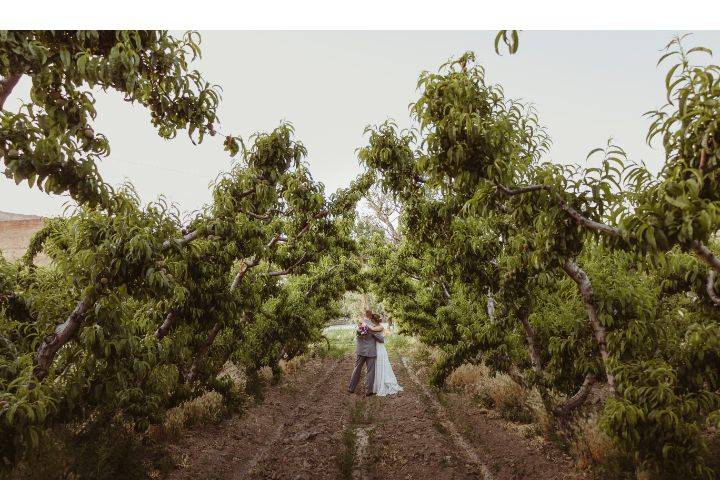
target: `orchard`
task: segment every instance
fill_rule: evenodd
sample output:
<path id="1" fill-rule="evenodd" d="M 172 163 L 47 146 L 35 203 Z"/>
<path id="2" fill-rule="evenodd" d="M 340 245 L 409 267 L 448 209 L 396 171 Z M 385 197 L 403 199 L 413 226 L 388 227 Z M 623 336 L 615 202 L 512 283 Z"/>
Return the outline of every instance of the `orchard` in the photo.
<path id="1" fill-rule="evenodd" d="M 390 121 L 369 128 L 358 156 L 367 171 L 333 195 L 310 175 L 306 150 L 289 123 L 245 139 L 217 132 L 220 90 L 189 66 L 200 53 L 198 34 L 191 32 L 180 38 L 159 31 L 0 31 L 0 156 L 8 179 L 51 194 L 69 194 L 78 206 L 70 215 L 47 220 L 20 261 L 0 261 L 0 468 L 6 473 L 40 448 L 49 432 L 59 426 L 121 421 L 141 434 L 162 421 L 169 409 L 209 391 L 219 392 L 231 411 L 239 409 L 242 397 L 235 384 L 220 373 L 230 361 L 252 378 L 265 366 L 279 374 L 279 363 L 300 356 L 322 339 L 327 321 L 340 316 L 340 300 L 347 291 L 371 291 L 401 330 L 442 353 L 432 370 L 432 383 L 441 388 L 452 371 L 465 364 L 483 364 L 538 392 L 556 431 L 563 432 L 574 418 L 585 415 L 588 397 L 602 391 L 601 424 L 616 446 L 626 452 L 636 471 L 658 478 L 716 478 L 708 459 L 708 441 L 720 427 L 720 252 L 716 237 L 720 224 L 720 66 L 698 62 L 711 52 L 676 37 L 659 61 L 666 69 L 667 105 L 649 113 L 648 141 L 663 147 L 665 162 L 658 175 L 628 158 L 621 147 L 610 143 L 589 153 L 590 166 L 572 166 L 548 161 L 549 137 L 536 112 L 487 81 L 484 69 L 469 52 L 418 78 L 418 97 L 410 109 L 413 130 L 401 130 Z M 231 167 L 212 184 L 212 201 L 187 222 L 172 204 L 141 199 L 130 184 L 114 188 L 101 177 L 97 163 L 109 156 L 111 139 L 95 129 L 95 90 L 115 90 L 148 110 L 158 135 L 174 141 L 217 142 L 227 151 Z M 31 81 L 30 100 L 16 111 L 6 110 L 5 101 L 23 76 Z M 517 31 L 500 31 L 494 44 L 513 53 L 521 48 Z M 377 223 L 358 221 L 357 207 L 364 197 Z M 49 266 L 35 265 L 40 251 L 53 260 Z"/>

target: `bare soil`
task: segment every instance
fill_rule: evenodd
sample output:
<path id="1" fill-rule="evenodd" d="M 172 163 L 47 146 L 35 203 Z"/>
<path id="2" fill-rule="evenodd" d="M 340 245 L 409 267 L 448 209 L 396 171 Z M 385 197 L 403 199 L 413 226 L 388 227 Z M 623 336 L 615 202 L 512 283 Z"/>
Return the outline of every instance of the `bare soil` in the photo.
<path id="1" fill-rule="evenodd" d="M 424 379 L 416 376 L 414 369 L 399 358 L 393 358 L 394 370 L 405 392 L 389 397 L 363 397 L 360 392 L 348 395 L 346 387 L 353 365 L 353 357 L 347 356 L 341 359 L 309 359 L 298 372 L 289 375 L 278 385 L 267 387 L 264 402 L 218 425 L 209 425 L 197 428 L 169 447 L 174 457 L 181 459 L 178 466 L 168 477 L 173 480 L 206 479 L 282 479 L 313 480 L 353 478 L 363 480 L 386 479 L 567 479 L 584 478 L 574 468 L 569 458 L 551 444 L 528 438 L 502 420 L 488 418 L 466 398 L 459 396 L 438 395 L 424 386 Z"/>

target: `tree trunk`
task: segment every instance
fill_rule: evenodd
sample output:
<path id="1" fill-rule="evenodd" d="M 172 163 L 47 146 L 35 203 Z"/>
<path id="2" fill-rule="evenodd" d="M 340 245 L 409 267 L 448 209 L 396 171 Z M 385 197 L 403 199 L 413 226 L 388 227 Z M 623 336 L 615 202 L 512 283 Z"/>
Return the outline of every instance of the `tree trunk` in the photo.
<path id="1" fill-rule="evenodd" d="M 78 331 L 83 320 L 95 301 L 92 296 L 86 295 L 76 306 L 65 322 L 57 326 L 54 332 L 44 338 L 37 351 L 36 356 L 36 366 L 33 371 L 35 376 L 38 380 L 44 379 L 47 375 L 58 350 L 72 339 Z"/>
<path id="2" fill-rule="evenodd" d="M 720 306 L 720 297 L 715 290 L 715 286 L 716 274 L 715 270 L 711 270 L 708 275 L 706 282 L 706 290 L 711 300 L 716 306 Z"/>
<path id="3" fill-rule="evenodd" d="M 495 315 L 495 303 L 493 294 L 491 290 L 488 290 L 487 299 L 487 313 L 490 321 L 494 323 Z"/>
<path id="4" fill-rule="evenodd" d="M 700 259 L 716 272 L 720 272 L 720 259 L 714 255 L 708 247 L 696 240 L 694 240 L 691 244 L 692 249 Z"/>
<path id="5" fill-rule="evenodd" d="M 605 328 L 600 322 L 596 306 L 591 282 L 587 274 L 576 264 L 568 260 L 563 265 L 563 269 L 573 280 L 578 285 L 588 316 L 588 320 L 593 330 L 595 338 L 599 348 L 605 371 L 608 383 L 614 394 L 616 390 L 614 375 L 610 372 L 610 359 L 607 349 Z"/>
<path id="6" fill-rule="evenodd" d="M 156 329 L 155 334 L 156 339 L 160 340 L 166 336 L 169 332 L 171 328 L 174 323 L 176 315 L 172 310 L 166 317 L 164 321 L 161 326 Z"/>
<path id="7" fill-rule="evenodd" d="M 578 391 L 555 410 L 555 415 L 564 420 L 566 420 L 572 411 L 580 406 L 585 402 L 591 391 L 596 381 L 594 374 L 587 374 L 582 385 L 581 386 Z"/>
<path id="8" fill-rule="evenodd" d="M 5 102 L 17 84 L 22 75 L 20 74 L 13 74 L 3 79 L 0 83 L 0 109 L 1 111 L 4 107 Z"/>
<path id="9" fill-rule="evenodd" d="M 535 330 L 529 321 L 529 311 L 523 311 L 518 315 L 523 326 L 525 333 L 531 362 L 533 371 L 537 373 L 542 373 L 542 368 L 540 350 L 537 341 L 537 336 Z"/>
<path id="10" fill-rule="evenodd" d="M 210 347 L 214 342 L 218 334 L 222 329 L 222 325 L 220 322 L 216 322 L 213 326 L 206 339 L 198 351 L 189 370 L 187 377 L 188 383 L 193 383 L 197 378 L 199 368 L 201 363 Z"/>

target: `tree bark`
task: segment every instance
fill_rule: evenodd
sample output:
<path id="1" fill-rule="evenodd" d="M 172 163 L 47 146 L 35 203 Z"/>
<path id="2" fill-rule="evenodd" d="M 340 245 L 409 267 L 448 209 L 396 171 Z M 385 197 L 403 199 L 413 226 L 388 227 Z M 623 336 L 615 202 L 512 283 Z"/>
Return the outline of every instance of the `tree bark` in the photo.
<path id="1" fill-rule="evenodd" d="M 716 306 L 720 306 L 720 297 L 717 293 L 715 289 L 716 272 L 713 270 L 711 270 L 708 275 L 706 283 L 706 290 L 711 300 Z"/>
<path id="2" fill-rule="evenodd" d="M 76 306 L 65 322 L 57 326 L 54 332 L 44 338 L 37 351 L 36 356 L 36 365 L 33 372 L 38 381 L 44 379 L 47 375 L 58 350 L 72 339 L 80 328 L 81 324 L 90 308 L 94 305 L 95 301 L 94 297 L 86 294 Z"/>
<path id="3" fill-rule="evenodd" d="M 578 391 L 555 410 L 556 415 L 561 418 L 566 419 L 572 411 L 580 406 L 584 403 L 591 392 L 596 380 L 595 376 L 592 374 L 587 374 L 582 385 L 581 386 Z"/>
<path id="4" fill-rule="evenodd" d="M 192 383 L 196 380 L 200 364 L 210 347 L 214 342 L 218 334 L 222 329 L 222 325 L 220 322 L 216 322 L 213 326 L 205 340 L 198 351 L 189 370 L 187 377 L 188 383 Z"/>
<path id="5" fill-rule="evenodd" d="M 22 75 L 20 74 L 12 74 L 0 82 L 0 110 L 4 109 L 4 104 L 7 99 L 17 84 Z"/>
<path id="6" fill-rule="evenodd" d="M 701 260 L 705 263 L 712 269 L 716 272 L 720 272 L 720 259 L 714 255 L 710 249 L 699 241 L 695 240 L 691 244 L 691 248 Z"/>
<path id="7" fill-rule="evenodd" d="M 176 315 L 172 310 L 166 317 L 161 326 L 156 329 L 154 336 L 159 340 L 165 337 L 169 332 L 171 328 L 174 323 Z"/>
<path id="8" fill-rule="evenodd" d="M 519 318 L 523 326 L 525 332 L 528 349 L 533 371 L 537 373 L 542 373 L 542 366 L 539 346 L 537 340 L 537 335 L 534 328 L 529 321 L 529 312 L 523 311 L 519 314 Z"/>
<path id="9" fill-rule="evenodd" d="M 577 284 L 587 312 L 589 322 L 593 330 L 595 338 L 599 348 L 605 371 L 608 383 L 614 393 L 616 393 L 616 388 L 614 376 L 610 370 L 610 360 L 606 342 L 606 332 L 604 327 L 600 322 L 596 306 L 591 282 L 587 274 L 576 264 L 568 260 L 563 265 L 563 269 L 573 280 Z"/>

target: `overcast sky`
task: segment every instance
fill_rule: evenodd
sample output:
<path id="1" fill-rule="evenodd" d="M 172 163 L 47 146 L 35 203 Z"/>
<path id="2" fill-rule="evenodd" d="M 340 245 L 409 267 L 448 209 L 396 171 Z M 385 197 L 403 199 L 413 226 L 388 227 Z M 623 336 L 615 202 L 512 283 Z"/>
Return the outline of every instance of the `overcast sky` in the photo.
<path id="1" fill-rule="evenodd" d="M 392 118 L 401 126 L 408 126 L 408 104 L 415 100 L 417 76 L 422 70 L 435 70 L 450 57 L 472 49 L 486 69 L 490 82 L 503 84 L 507 96 L 533 103 L 554 141 L 549 160 L 565 163 L 583 162 L 588 152 L 611 137 L 634 159 L 644 160 L 655 170 L 662 160 L 662 150 L 649 148 L 644 141 L 648 123 L 642 114 L 663 104 L 665 67 L 655 67 L 660 51 L 676 32 L 522 32 L 519 53 L 497 57 L 493 48 L 494 32 L 247 31 L 239 32 L 203 32 L 203 58 L 195 65 L 210 82 L 223 86 L 220 114 L 223 130 L 246 137 L 253 132 L 270 130 L 286 119 L 295 126 L 297 138 L 307 146 L 309 163 L 315 178 L 325 183 L 328 193 L 348 184 L 361 170 L 354 151 L 364 143 L 363 127 Z M 197 209 L 210 200 L 209 183 L 231 165 L 218 136 L 195 147 L 183 133 L 170 142 L 159 138 L 150 124 L 146 109 L 126 103 L 116 93 L 97 93 L 97 129 L 110 138 L 112 153 L 99 167 L 104 178 L 114 185 L 130 180 L 145 200 L 152 200 L 163 194 L 186 212 Z M 48 195 L 0 176 L 0 210 L 39 215 L 58 215 L 69 198 Z M 698 32 L 688 40 L 720 52 L 720 32 Z M 6 108 L 15 109 L 30 87 L 26 79 L 6 103 Z"/>

